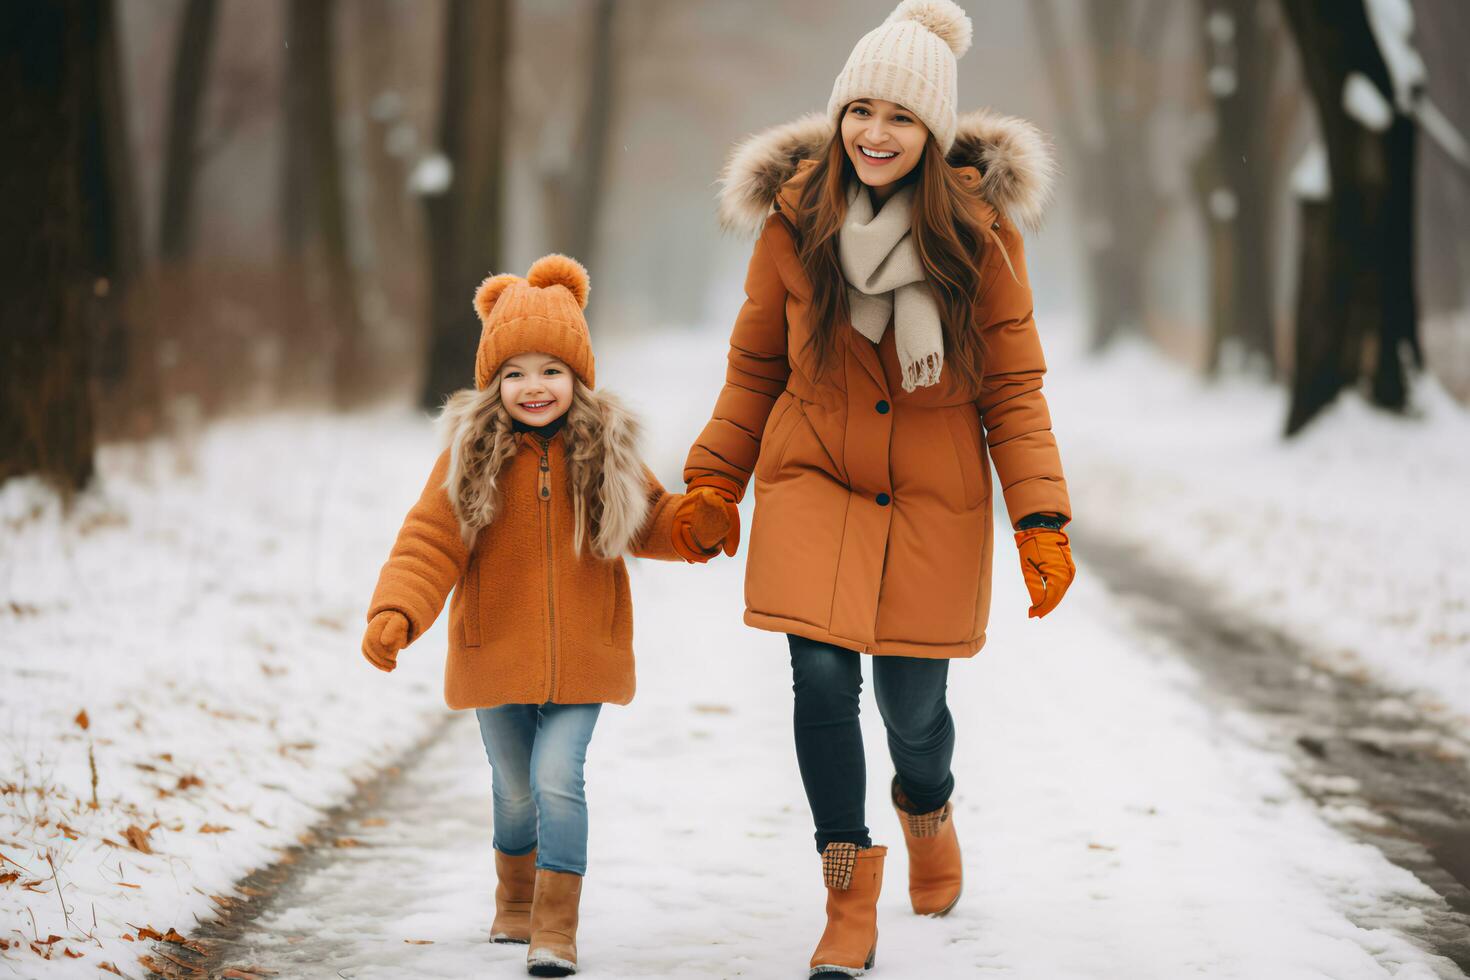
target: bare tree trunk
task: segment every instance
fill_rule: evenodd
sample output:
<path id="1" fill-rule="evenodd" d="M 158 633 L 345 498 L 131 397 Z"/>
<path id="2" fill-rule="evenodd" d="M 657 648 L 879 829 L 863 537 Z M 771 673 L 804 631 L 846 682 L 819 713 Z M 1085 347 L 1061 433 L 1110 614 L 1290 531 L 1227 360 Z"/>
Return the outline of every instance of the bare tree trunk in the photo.
<path id="1" fill-rule="evenodd" d="M 108 202 L 107 259 L 101 264 L 106 273 L 105 295 L 99 299 L 100 315 L 92 354 L 99 383 L 99 435 L 134 436 L 152 431 L 159 409 L 154 337 L 151 333 L 152 292 L 146 271 L 138 191 L 127 127 L 128 114 L 115 0 L 103 0 L 100 9 L 99 36 L 99 76 L 101 108 L 98 118 L 98 157 L 107 168 L 103 181 L 86 192 L 90 200 Z"/>
<path id="2" fill-rule="evenodd" d="M 1162 207 L 1139 149 L 1146 144 L 1146 127 L 1158 95 L 1153 64 L 1161 40 L 1167 5 L 1160 0 L 1120 5 L 1094 0 L 1085 8 L 1095 74 L 1078 85 L 1071 72 L 1078 60 L 1068 50 L 1051 0 L 1035 0 L 1029 6 L 1061 120 L 1061 133 L 1079 183 L 1079 198 L 1084 209 L 1082 234 L 1087 254 L 1093 348 L 1100 349 L 1121 335 L 1139 333 L 1144 323 L 1144 259 Z M 1094 124 L 1080 105 L 1081 93 L 1095 93 L 1100 120 Z"/>
<path id="3" fill-rule="evenodd" d="M 391 365 L 391 373 L 377 369 L 383 391 L 417 395 L 417 364 L 405 364 L 405 359 L 423 355 L 424 286 L 423 235 L 417 201 L 409 196 L 406 157 L 411 149 L 403 135 L 410 130 L 401 92 L 406 55 L 394 20 L 394 0 L 356 0 L 343 8 L 349 30 L 340 49 L 349 71 L 344 72 L 355 114 L 361 121 L 357 143 L 360 182 L 349 196 L 353 216 L 361 214 L 361 229 L 354 239 L 365 329 L 375 339 L 374 356 Z"/>
<path id="4" fill-rule="evenodd" d="M 0 262 L 12 274 L 0 300 L 0 480 L 29 472 L 43 476 L 67 494 L 86 485 L 93 473 L 94 422 L 89 377 L 94 281 L 111 245 L 98 233 L 108 219 L 97 220 L 84 196 L 84 187 L 106 168 L 101 160 L 99 63 L 102 13 L 100 0 L 0 5 L 0 144 L 8 148 L 0 165 L 0 208 L 13 226 L 26 232 L 0 236 Z"/>
<path id="5" fill-rule="evenodd" d="M 217 0 L 188 0 L 176 40 L 169 97 L 170 101 L 159 232 L 158 253 L 164 263 L 175 263 L 190 253 L 193 230 L 193 190 L 197 168 L 197 139 L 201 102 L 205 92 L 217 17 Z"/>
<path id="6" fill-rule="evenodd" d="M 437 408 L 448 394 L 472 382 L 474 357 L 479 334 L 471 303 L 475 288 L 485 276 L 500 269 L 502 258 L 503 188 L 505 176 L 503 137 L 509 118 L 507 73 L 511 0 L 450 0 L 445 36 L 444 70 L 440 112 L 440 148 L 452 172 L 448 187 L 426 196 L 430 267 L 430 334 L 427 372 L 420 400 L 425 407 Z"/>
<path id="7" fill-rule="evenodd" d="M 607 145 L 615 99 L 615 35 L 615 0 L 597 0 L 591 37 L 593 47 L 586 99 L 572 171 L 576 177 L 573 216 L 574 237 L 571 243 L 570 254 L 589 265 L 592 261 L 607 160 Z"/>
<path id="8" fill-rule="evenodd" d="M 290 0 L 287 31 L 286 131 L 282 193 L 283 260 L 289 301 L 288 314 L 295 322 L 294 334 L 308 341 L 306 384 L 320 391 L 325 384 L 335 404 L 350 406 L 371 399 L 372 365 L 362 328 L 348 252 L 341 171 L 337 141 L 331 32 L 332 0 Z"/>
<path id="9" fill-rule="evenodd" d="M 1360 0 L 1283 0 L 1283 7 L 1297 41 L 1305 77 L 1315 103 L 1326 150 L 1332 191 L 1318 216 L 1313 205 L 1304 205 L 1302 277 L 1297 342 L 1287 434 L 1298 432 L 1344 389 L 1370 377 L 1367 394 L 1376 405 L 1397 410 L 1406 404 L 1407 384 L 1403 355 L 1417 356 L 1417 304 L 1413 278 L 1413 216 L 1414 126 L 1396 107 L 1386 131 L 1377 132 L 1350 116 L 1343 106 L 1345 82 L 1356 72 L 1376 87 L 1386 105 L 1393 106 L 1393 86 Z"/>
<path id="10" fill-rule="evenodd" d="M 1276 13 L 1264 0 L 1203 0 L 1202 35 L 1207 88 L 1215 111 L 1216 134 L 1194 171 L 1196 189 L 1208 231 L 1210 262 L 1210 323 L 1206 373 L 1213 374 L 1219 369 L 1221 348 L 1228 339 L 1237 342 L 1249 357 L 1260 362 L 1268 375 L 1275 370 L 1270 236 L 1274 170 L 1270 165 L 1274 136 L 1267 124 L 1279 52 L 1263 21 Z"/>

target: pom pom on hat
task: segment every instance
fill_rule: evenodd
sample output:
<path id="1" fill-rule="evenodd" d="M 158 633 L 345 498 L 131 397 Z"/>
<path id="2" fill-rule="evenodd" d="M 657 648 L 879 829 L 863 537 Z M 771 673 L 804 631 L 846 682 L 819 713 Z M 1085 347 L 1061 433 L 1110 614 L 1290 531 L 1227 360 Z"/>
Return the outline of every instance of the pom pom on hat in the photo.
<path id="1" fill-rule="evenodd" d="M 963 56 L 972 45 L 973 27 L 970 17 L 953 0 L 903 0 L 891 13 L 884 23 L 890 23 L 908 20 L 915 22 L 937 36 L 946 43 L 956 58 Z"/>
<path id="2" fill-rule="evenodd" d="M 498 274 L 486 278 L 477 289 L 473 301 L 474 308 L 482 323 L 489 318 L 497 302 L 508 287 L 512 284 L 525 281 L 518 276 L 511 274 Z"/>
<path id="3" fill-rule="evenodd" d="M 579 307 L 586 309 L 590 290 L 590 281 L 586 269 L 580 262 L 566 255 L 552 253 L 535 261 L 528 272 L 527 280 L 532 287 L 547 288 L 554 285 L 561 285 L 571 292 Z"/>

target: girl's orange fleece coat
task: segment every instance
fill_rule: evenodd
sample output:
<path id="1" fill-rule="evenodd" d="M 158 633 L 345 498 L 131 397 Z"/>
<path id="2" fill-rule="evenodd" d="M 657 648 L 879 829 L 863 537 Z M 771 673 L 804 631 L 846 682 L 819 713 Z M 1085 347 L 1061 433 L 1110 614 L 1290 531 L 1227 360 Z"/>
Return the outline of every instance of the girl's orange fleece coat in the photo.
<path id="1" fill-rule="evenodd" d="M 441 454 L 416 505 L 410 510 L 380 576 L 367 617 L 396 609 L 409 621 L 409 642 L 422 635 L 435 620 L 452 588 L 444 698 L 451 709 L 490 707 L 507 703 L 628 703 L 635 689 L 630 590 L 622 553 L 677 561 L 671 527 L 682 494 L 669 494 L 636 455 L 636 423 L 613 397 L 584 390 L 577 396 L 591 403 L 548 441 L 533 433 L 511 434 L 494 391 L 465 391 L 452 398 L 444 417 L 450 447 Z M 475 533 L 467 528 L 455 495 L 469 478 L 495 487 L 494 517 Z M 596 488 L 590 528 L 579 552 L 574 548 L 574 479 Z M 499 426 L 501 453 L 492 451 L 494 426 Z"/>

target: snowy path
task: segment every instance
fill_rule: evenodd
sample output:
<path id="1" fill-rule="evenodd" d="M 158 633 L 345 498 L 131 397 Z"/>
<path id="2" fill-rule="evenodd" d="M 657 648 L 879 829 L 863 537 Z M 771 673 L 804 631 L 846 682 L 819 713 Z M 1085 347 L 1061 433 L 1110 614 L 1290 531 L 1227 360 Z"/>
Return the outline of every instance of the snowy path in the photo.
<path id="1" fill-rule="evenodd" d="M 283 415 L 218 424 L 175 465 L 170 445 L 104 452 L 109 494 L 62 522 L 13 483 L 0 498 L 3 655 L 0 663 L 0 977 L 98 977 L 101 962 L 139 978 L 139 954 L 182 952 L 141 941 L 143 925 L 209 940 L 208 916 L 225 907 L 224 965 L 272 967 L 282 977 L 522 976 L 521 951 L 483 942 L 490 913 L 489 775 L 469 716 L 450 717 L 443 737 L 377 796 L 358 782 L 419 743 L 436 719 L 444 637 L 431 631 L 387 677 L 364 666 L 356 649 L 361 611 L 380 560 L 434 453 L 429 427 L 400 413 L 345 417 Z M 1054 616 L 1031 623 L 1011 544 L 998 542 L 990 647 L 952 672 L 951 696 L 959 727 L 957 805 L 969 876 L 964 900 L 947 920 L 918 920 L 907 912 L 901 840 L 884 796 L 889 772 L 878 715 L 865 694 L 872 826 L 876 840 L 894 845 L 882 905 L 878 978 L 1336 978 L 1462 976 L 1405 937 L 1426 936 L 1445 949 L 1446 903 L 1405 869 L 1421 866 L 1389 846 L 1400 825 L 1365 834 L 1384 801 L 1370 782 L 1321 775 L 1274 720 L 1244 711 L 1160 592 L 1158 617 L 1111 590 L 1084 551 L 1079 584 Z M 791 741 L 789 672 L 783 639 L 741 626 L 741 561 L 721 561 L 702 569 L 642 562 L 633 567 L 641 690 L 633 705 L 604 712 L 588 772 L 594 824 L 581 947 L 587 977 L 799 977 L 822 923 L 822 892 Z M 1214 523 L 1214 513 L 1269 517 L 1279 511 L 1233 503 L 1255 470 L 1351 509 L 1309 478 L 1326 448 L 1338 474 L 1381 465 L 1333 443 L 1305 457 L 1258 446 L 1223 491 L 1108 457 L 1129 445 L 1078 424 L 1072 489 L 1091 511 L 1078 522 L 1149 546 L 1148 560 L 1195 579 L 1236 629 L 1231 598 L 1270 585 L 1269 562 L 1317 547 L 1308 522 L 1282 521 L 1301 535 Z M 647 419 L 652 466 L 672 485 L 723 369 L 710 336 L 689 335 L 599 355 L 599 370 Z M 1428 757 L 1453 764 L 1454 751 L 1411 730 L 1427 706 L 1419 699 L 1375 702 L 1342 743 L 1396 751 L 1413 817 L 1464 838 L 1465 817 L 1413 791 Z M 1299 580 L 1303 595 L 1246 604 L 1274 627 L 1318 624 L 1325 610 L 1343 611 L 1338 630 L 1391 618 L 1413 589 L 1388 589 L 1382 609 L 1359 577 L 1326 575 Z M 1462 658 L 1432 655 L 1438 630 L 1454 634 L 1465 608 L 1446 606 L 1412 630 L 1364 633 L 1375 666 L 1403 654 L 1406 682 L 1466 704 Z M 330 830 L 361 845 L 291 850 L 299 834 L 359 788 Z M 1454 593 L 1463 571 L 1382 568 Z M 1078 386 L 1069 415 L 1109 403 Z M 1351 524 L 1332 524 L 1321 534 L 1334 555 Z M 639 368 L 657 358 L 658 385 L 638 388 Z M 1212 638 L 1233 667 L 1246 645 Z M 1281 710 L 1294 725 L 1310 714 L 1283 696 Z M 1158 543 L 1160 520 L 1178 532 Z"/>
<path id="2" fill-rule="evenodd" d="M 1197 677 L 1128 625 L 1109 593 L 1086 575 L 1055 618 L 1028 624 L 1019 577 L 1000 561 L 992 646 L 973 662 L 956 665 L 950 689 L 959 724 L 957 820 L 966 848 L 968 883 L 961 905 L 945 920 L 918 919 L 907 911 L 901 846 L 892 855 L 881 905 L 879 975 L 892 978 L 994 975 L 1052 980 L 1089 977 L 1343 978 L 1460 976 L 1454 967 L 1419 950 L 1391 926 L 1413 927 L 1436 896 L 1374 849 L 1341 836 L 1293 786 L 1282 759 L 1252 744 L 1259 733 L 1245 718 L 1218 718 L 1197 699 Z M 789 735 L 789 683 L 782 640 L 738 625 L 740 565 L 729 562 L 699 570 L 641 562 L 633 571 L 642 689 L 630 708 L 605 710 L 588 764 L 593 827 L 581 942 L 588 977 L 799 977 L 821 923 L 822 893 Z M 243 937 L 232 963 L 263 965 L 290 977 L 523 976 L 523 949 L 485 943 L 493 883 L 488 837 L 489 779 L 472 716 L 464 714 L 353 835 L 363 846 L 340 849 Z M 884 800 L 887 765 L 880 724 L 865 692 L 871 780 L 869 821 L 879 842 L 901 844 Z"/>

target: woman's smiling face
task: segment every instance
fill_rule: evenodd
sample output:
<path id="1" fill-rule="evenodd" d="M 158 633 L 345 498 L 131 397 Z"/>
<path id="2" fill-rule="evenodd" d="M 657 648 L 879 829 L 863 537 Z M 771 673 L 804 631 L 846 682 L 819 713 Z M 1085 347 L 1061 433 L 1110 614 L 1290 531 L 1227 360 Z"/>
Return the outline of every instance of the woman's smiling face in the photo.
<path id="1" fill-rule="evenodd" d="M 892 185 L 912 172 L 922 156 L 929 133 L 927 128 L 915 115 L 896 103 L 877 99 L 860 99 L 846 106 L 841 122 L 841 136 L 848 156 L 857 174 L 864 184 L 876 189 Z"/>

